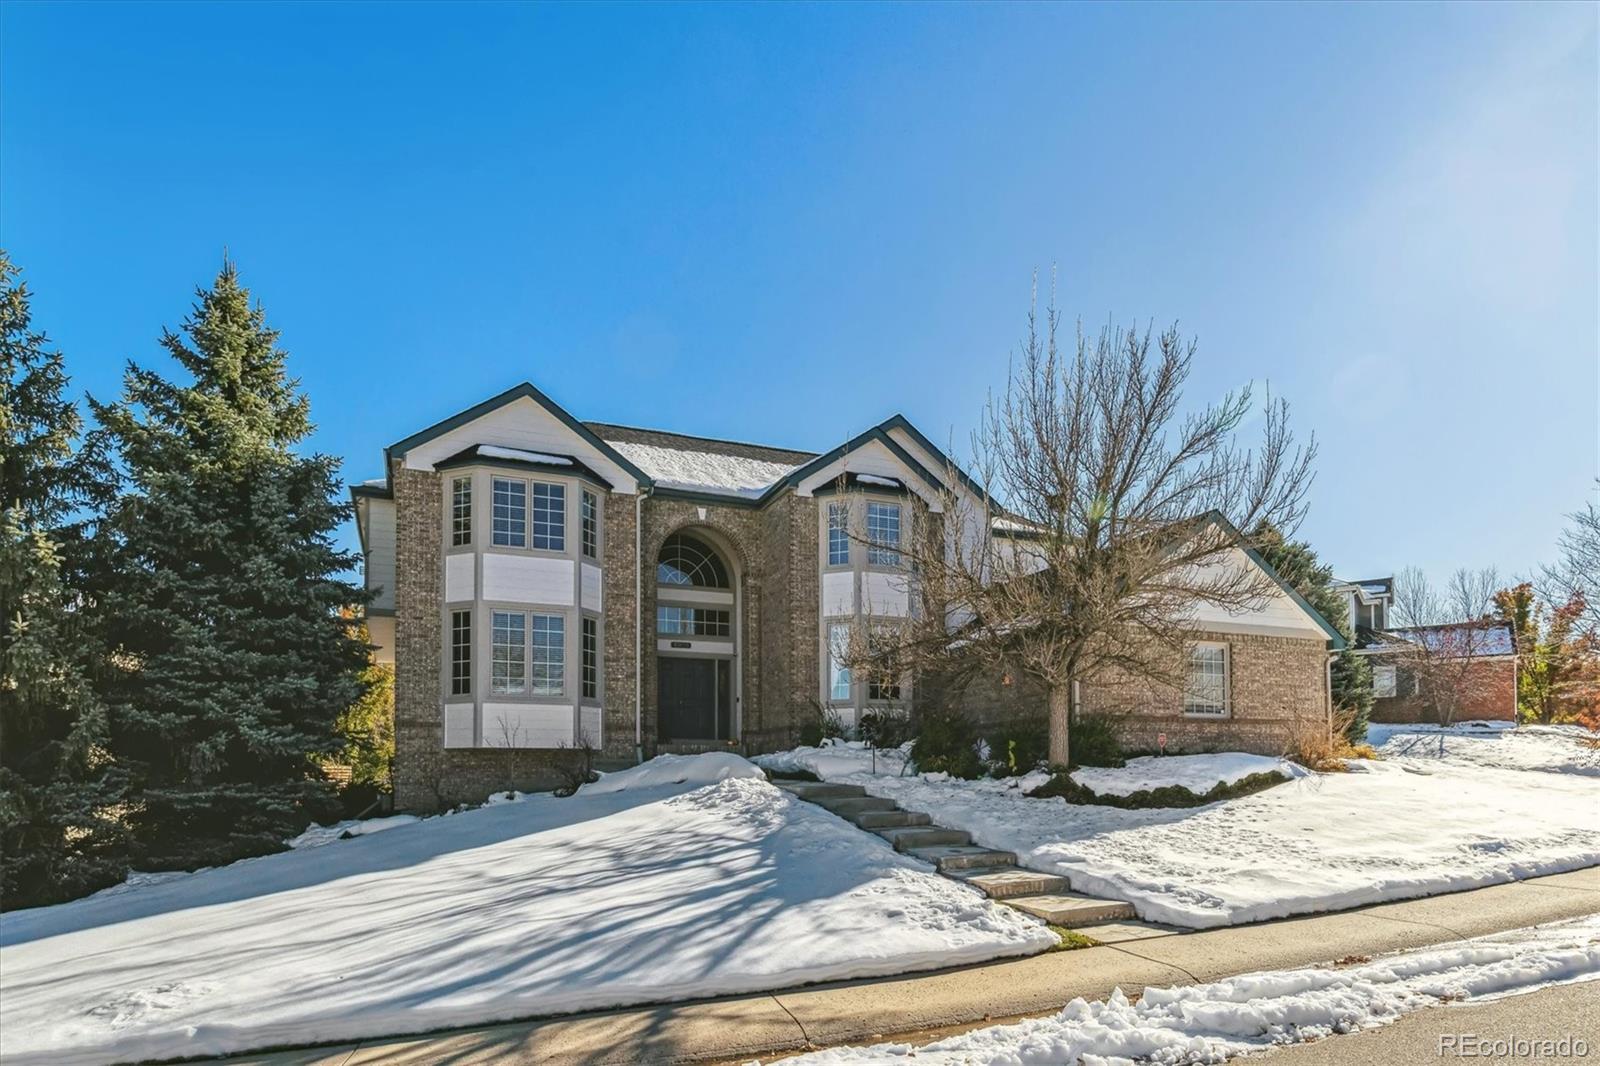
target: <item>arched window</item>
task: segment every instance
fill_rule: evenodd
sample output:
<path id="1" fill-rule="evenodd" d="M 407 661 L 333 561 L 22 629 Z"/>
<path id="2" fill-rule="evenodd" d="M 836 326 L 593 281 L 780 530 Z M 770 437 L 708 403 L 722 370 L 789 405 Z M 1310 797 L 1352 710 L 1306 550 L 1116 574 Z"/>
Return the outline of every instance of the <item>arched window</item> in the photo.
<path id="1" fill-rule="evenodd" d="M 675 533 L 665 541 L 658 556 L 657 579 L 659 585 L 725 589 L 731 587 L 727 569 L 713 548 L 693 536 Z"/>

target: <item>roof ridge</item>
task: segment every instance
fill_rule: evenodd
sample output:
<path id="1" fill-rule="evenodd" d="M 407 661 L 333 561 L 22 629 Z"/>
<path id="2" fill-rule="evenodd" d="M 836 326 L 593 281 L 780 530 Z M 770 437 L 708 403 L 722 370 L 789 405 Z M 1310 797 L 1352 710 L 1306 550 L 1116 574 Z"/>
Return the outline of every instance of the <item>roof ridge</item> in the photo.
<path id="1" fill-rule="evenodd" d="M 603 430 L 619 430 L 627 433 L 646 434 L 699 444 L 728 445 L 777 453 L 797 457 L 799 461 L 807 461 L 822 453 L 799 449 L 724 438 L 718 438 L 683 433 L 668 430 L 595 421 L 585 421 L 583 425 L 604 439 Z M 623 441 L 627 443 L 637 443 L 649 445 L 649 441 Z"/>

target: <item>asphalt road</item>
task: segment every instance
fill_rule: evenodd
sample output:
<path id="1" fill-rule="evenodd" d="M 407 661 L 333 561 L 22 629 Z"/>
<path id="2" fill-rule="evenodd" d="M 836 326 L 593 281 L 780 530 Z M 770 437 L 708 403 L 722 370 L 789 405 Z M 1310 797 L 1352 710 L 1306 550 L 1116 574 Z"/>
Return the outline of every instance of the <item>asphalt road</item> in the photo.
<path id="1" fill-rule="evenodd" d="M 1428 1063 L 1487 1062 L 1600 1063 L 1600 980 L 1552 987 L 1502 999 L 1436 1007 L 1410 1014 L 1385 1027 L 1278 1049 L 1258 1057 L 1239 1061 L 1267 1066 L 1415 1066 Z M 1560 1041 L 1564 1038 L 1570 1043 L 1565 1057 L 1559 1048 L 1518 1047 L 1515 1042 Z"/>

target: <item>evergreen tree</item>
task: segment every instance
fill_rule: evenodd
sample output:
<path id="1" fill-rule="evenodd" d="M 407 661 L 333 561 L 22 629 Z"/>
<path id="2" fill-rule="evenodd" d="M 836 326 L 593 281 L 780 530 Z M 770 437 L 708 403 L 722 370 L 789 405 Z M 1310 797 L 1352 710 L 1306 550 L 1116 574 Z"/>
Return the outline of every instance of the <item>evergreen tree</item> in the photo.
<path id="1" fill-rule="evenodd" d="M 336 727 L 343 745 L 336 759 L 352 768 L 351 782 L 371 792 L 391 790 L 390 771 L 394 753 L 394 671 L 392 666 L 370 660 L 361 676 L 367 691 L 341 715 Z M 369 636 L 363 623 L 359 632 L 361 641 L 368 642 Z"/>
<path id="2" fill-rule="evenodd" d="M 346 608 L 364 603 L 365 593 L 343 579 L 354 558 L 334 548 L 333 535 L 349 509 L 340 499 L 336 459 L 293 451 L 311 432 L 308 400 L 286 373 L 286 356 L 227 262 L 210 290 L 203 290 L 181 333 L 165 332 L 160 343 L 191 378 L 184 384 L 130 363 L 119 402 L 94 406 L 132 485 L 107 512 L 111 547 L 97 583 L 119 669 L 106 687 L 113 751 L 133 775 L 141 800 L 131 817 L 136 862 L 150 869 L 213 865 L 280 849 L 283 840 L 332 810 L 332 794 L 315 761 L 339 748 L 334 724 L 362 694 L 367 651 Z"/>
<path id="3" fill-rule="evenodd" d="M 1353 715 L 1346 735 L 1353 744 L 1364 740 L 1373 703 L 1372 670 L 1366 658 L 1354 653 L 1354 633 L 1344 599 L 1332 590 L 1333 576 L 1331 567 L 1322 564 L 1309 544 L 1303 541 L 1289 541 L 1274 527 L 1264 523 L 1256 529 L 1255 538 L 1259 553 L 1286 582 L 1332 624 L 1346 640 L 1348 646 L 1334 658 L 1331 670 L 1331 685 L 1335 710 Z"/>
<path id="4" fill-rule="evenodd" d="M 74 404 L 64 396 L 67 381 L 61 352 L 48 350 L 46 337 L 32 329 L 28 293 L 7 256 L 0 251 L 0 736 L 0 904 L 6 908 L 58 901 L 113 882 L 122 877 L 121 828 L 117 815 L 122 780 L 111 767 L 104 747 L 107 717 L 89 682 L 97 657 L 85 600 L 63 581 L 62 541 L 80 549 L 92 505 L 105 496 L 107 469 L 92 451 L 74 450 L 82 425 Z"/>

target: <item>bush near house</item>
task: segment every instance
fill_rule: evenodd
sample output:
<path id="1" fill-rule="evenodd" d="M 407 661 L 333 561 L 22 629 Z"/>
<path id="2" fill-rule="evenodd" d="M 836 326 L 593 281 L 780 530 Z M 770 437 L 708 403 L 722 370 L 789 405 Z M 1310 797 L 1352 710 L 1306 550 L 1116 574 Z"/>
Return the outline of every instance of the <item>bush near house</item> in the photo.
<path id="1" fill-rule="evenodd" d="M 1048 782 L 1027 793 L 1030 798 L 1062 797 L 1070 804 L 1108 806 L 1126 809 L 1157 808 L 1188 808 L 1240 797 L 1265 790 L 1290 779 L 1285 775 L 1274 770 L 1251 774 L 1230 783 L 1221 782 L 1204 793 L 1197 793 L 1183 786 L 1173 785 L 1121 795 L 1100 794 L 1073 780 L 1066 771 L 1057 771 Z"/>
<path id="2" fill-rule="evenodd" d="M 984 776 L 984 766 L 979 756 L 978 745 L 979 737 L 974 723 L 962 712 L 953 708 L 929 708 L 919 716 L 911 751 L 911 760 L 920 773 L 943 772 L 962 779 L 971 780 Z"/>

